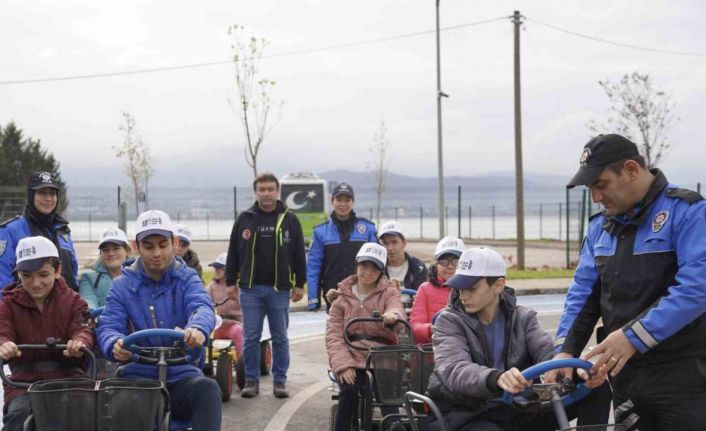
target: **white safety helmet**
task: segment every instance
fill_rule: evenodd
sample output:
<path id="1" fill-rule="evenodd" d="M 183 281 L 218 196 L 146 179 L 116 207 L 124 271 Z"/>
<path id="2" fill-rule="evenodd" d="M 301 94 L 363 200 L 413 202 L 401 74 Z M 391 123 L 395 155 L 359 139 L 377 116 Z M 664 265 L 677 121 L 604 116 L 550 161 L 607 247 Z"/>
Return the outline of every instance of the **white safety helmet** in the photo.
<path id="1" fill-rule="evenodd" d="M 465 249 L 464 241 L 459 238 L 451 236 L 447 236 L 440 240 L 437 244 L 435 251 L 435 259 L 438 260 L 442 256 L 446 254 L 451 254 L 457 257 L 461 256 Z"/>

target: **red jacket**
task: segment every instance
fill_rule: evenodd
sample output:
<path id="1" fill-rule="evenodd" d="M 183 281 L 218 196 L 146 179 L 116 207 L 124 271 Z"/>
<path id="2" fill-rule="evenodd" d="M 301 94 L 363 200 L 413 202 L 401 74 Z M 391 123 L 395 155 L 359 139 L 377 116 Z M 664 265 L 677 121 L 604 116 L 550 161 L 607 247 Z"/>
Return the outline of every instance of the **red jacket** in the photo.
<path id="1" fill-rule="evenodd" d="M 428 344 L 432 342 L 431 335 L 432 320 L 433 316 L 448 305 L 449 295 L 452 289 L 448 287 L 440 286 L 436 286 L 429 281 L 422 284 L 419 288 L 415 296 L 411 313 L 410 320 L 416 344 Z"/>
<path id="2" fill-rule="evenodd" d="M 366 352 L 352 349 L 346 345 L 343 335 L 344 323 L 356 317 L 371 317 L 374 311 L 379 311 L 381 315 L 388 311 L 397 314 L 399 320 L 406 320 L 404 310 L 402 306 L 400 292 L 396 287 L 392 286 L 387 278 L 382 276 L 374 290 L 362 301 L 353 293 L 352 288 L 357 281 L 357 276 L 353 275 L 339 282 L 339 297 L 332 303 L 329 313 L 326 330 L 326 345 L 330 367 L 333 372 L 337 374 L 349 368 L 355 368 L 364 369 L 367 356 Z M 351 326 L 350 333 L 359 333 L 386 338 L 395 344 L 396 338 L 394 332 L 383 327 L 381 323 L 361 323 Z M 381 344 L 369 341 L 356 341 L 362 345 L 373 346 Z"/>
<path id="3" fill-rule="evenodd" d="M 58 278 L 45 301 L 44 309 L 41 313 L 34 301 L 20 285 L 13 284 L 5 288 L 0 306 L 0 344 L 11 341 L 17 344 L 44 344 L 49 337 L 54 337 L 58 343 L 64 344 L 71 339 L 81 339 L 88 349 L 92 349 L 94 344 L 93 334 L 86 324 L 87 320 L 87 304 L 77 293 L 68 288 L 63 278 Z M 75 364 L 78 368 L 49 372 L 12 372 L 11 378 L 16 381 L 29 382 L 79 376 L 81 375 L 79 367 L 85 363 L 83 358 L 66 359 L 61 350 L 25 350 L 20 357 L 9 360 L 9 365 L 11 370 L 21 364 L 30 364 L 36 361 L 49 361 L 68 362 Z M 4 386 L 5 409 L 11 400 L 23 393 L 26 389 Z"/>

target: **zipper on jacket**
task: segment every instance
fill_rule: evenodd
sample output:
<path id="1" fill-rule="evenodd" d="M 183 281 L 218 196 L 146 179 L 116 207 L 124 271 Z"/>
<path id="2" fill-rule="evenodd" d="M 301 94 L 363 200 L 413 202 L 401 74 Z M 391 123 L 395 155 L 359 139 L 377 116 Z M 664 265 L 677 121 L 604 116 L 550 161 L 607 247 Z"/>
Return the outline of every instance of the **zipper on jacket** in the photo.
<path id="1" fill-rule="evenodd" d="M 278 285 L 278 276 L 279 270 L 278 265 L 279 249 L 281 238 L 281 226 L 284 219 L 289 209 L 285 209 L 285 211 L 280 215 L 275 228 L 275 239 L 276 237 L 275 244 L 275 271 L 274 290 L 279 292 Z"/>
<path id="2" fill-rule="evenodd" d="M 257 237 L 256 227 L 254 228 L 255 232 L 253 236 L 253 240 L 251 250 L 251 265 L 248 283 L 248 288 L 252 288 L 252 283 L 254 275 L 255 257 L 255 248 Z"/>
<path id="3" fill-rule="evenodd" d="M 149 308 L 150 315 L 152 322 L 153 328 L 159 328 L 159 326 L 157 324 L 155 309 L 154 305 L 150 305 Z"/>

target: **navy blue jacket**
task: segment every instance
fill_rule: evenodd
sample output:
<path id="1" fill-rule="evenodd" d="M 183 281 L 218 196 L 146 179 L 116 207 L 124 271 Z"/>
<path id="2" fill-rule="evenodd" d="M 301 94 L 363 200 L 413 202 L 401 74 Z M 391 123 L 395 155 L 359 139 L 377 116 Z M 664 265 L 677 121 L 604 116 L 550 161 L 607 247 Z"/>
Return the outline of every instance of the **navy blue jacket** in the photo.
<path id="1" fill-rule="evenodd" d="M 697 193 L 669 184 L 661 171 L 653 170 L 656 177 L 649 191 L 632 217 L 625 215 L 608 218 L 602 213 L 592 217 L 581 251 L 578 267 L 568 292 L 555 343 L 556 350 L 576 355 L 581 353 L 592 333 L 597 320 L 601 317 L 608 333 L 621 328 L 638 353 L 630 362 L 655 363 L 672 360 L 679 357 L 706 355 L 706 214 L 706 202 Z"/>
<path id="2" fill-rule="evenodd" d="M 377 242 L 375 224 L 364 218 L 359 218 L 352 212 L 349 220 L 345 222 L 338 221 L 332 212 L 328 221 L 314 227 L 307 263 L 308 306 L 310 310 L 317 307 L 319 300 L 319 289 L 325 290 L 337 287 L 338 283 L 347 277 L 355 273 L 355 257 L 363 244 L 369 242 Z"/>
<path id="3" fill-rule="evenodd" d="M 25 215 L 14 218 L 0 224 L 0 289 L 16 281 L 13 275 L 13 271 L 16 263 L 15 249 L 19 241 L 24 238 L 34 236 L 44 236 L 53 242 L 57 248 L 62 266 L 62 274 L 69 288 L 78 292 L 78 266 L 77 257 L 68 226 L 68 222 L 57 215 L 53 231 L 49 232 L 34 222 Z"/>
<path id="4" fill-rule="evenodd" d="M 106 299 L 105 307 L 96 334 L 99 347 L 107 358 L 114 360 L 112 352 L 115 343 L 134 331 L 156 328 L 174 329 L 178 327 L 183 329 L 192 328 L 200 330 L 207 339 L 214 328 L 216 319 L 212 301 L 196 271 L 188 267 L 181 258 L 174 257 L 171 265 L 159 282 L 151 278 L 145 273 L 139 257 L 132 266 L 122 270 L 122 274 L 115 279 Z M 128 378 L 139 378 L 158 379 L 156 366 L 132 363 L 126 366 L 121 375 Z M 170 384 L 187 377 L 202 375 L 201 370 L 192 365 L 169 366 L 167 379 Z M 171 341 L 156 339 L 145 345 L 171 345 Z"/>

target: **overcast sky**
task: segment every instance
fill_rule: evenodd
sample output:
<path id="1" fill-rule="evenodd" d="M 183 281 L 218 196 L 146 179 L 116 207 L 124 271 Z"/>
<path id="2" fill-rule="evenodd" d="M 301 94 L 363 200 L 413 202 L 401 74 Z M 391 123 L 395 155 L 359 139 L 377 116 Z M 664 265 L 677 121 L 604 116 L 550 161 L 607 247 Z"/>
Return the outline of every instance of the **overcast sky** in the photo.
<path id="1" fill-rule="evenodd" d="M 587 121 L 604 119 L 609 104 L 597 82 L 634 71 L 649 73 L 661 88 L 673 95 L 680 120 L 668 134 L 674 147 L 662 165 L 669 177 L 689 185 L 706 180 L 706 119 L 703 112 L 706 74 L 706 4 L 702 1 L 494 1 L 442 0 L 441 27 L 510 16 L 517 7 L 528 19 L 522 32 L 522 96 L 525 171 L 571 176 L 577 166 L 582 146 L 589 138 Z M 347 0 L 169 1 L 42 1 L 2 0 L 0 82 L 110 72 L 228 60 L 231 56 L 228 25 L 243 24 L 249 34 L 269 39 L 266 56 L 430 30 L 434 29 L 434 1 Z M 0 85 L 0 125 L 12 120 L 28 135 L 40 139 L 62 164 L 62 174 L 70 186 L 126 184 L 122 166 L 110 148 L 118 142 L 122 109 L 135 115 L 139 132 L 152 152 L 155 168 L 154 185 L 230 185 L 248 183 L 251 173 L 243 158 L 244 139 L 240 124 L 227 99 L 236 95 L 232 63 L 202 68 L 71 81 Z M 357 46 L 262 60 L 261 76 L 277 81 L 273 97 L 284 102 L 281 120 L 262 148 L 260 166 L 281 175 L 293 171 L 322 171 L 339 168 L 365 170 L 371 158 L 369 148 L 381 120 L 389 129 L 392 171 L 419 176 L 436 176 L 435 35 L 431 33 Z M 514 170 L 512 24 L 508 19 L 442 32 L 442 88 L 448 95 L 443 110 L 446 175 L 473 175 Z M 655 49 L 699 53 L 703 55 L 673 55 L 623 48 L 580 38 L 541 25 L 539 21 L 608 40 Z"/>

